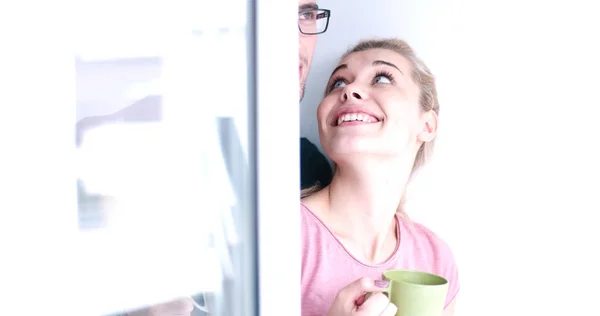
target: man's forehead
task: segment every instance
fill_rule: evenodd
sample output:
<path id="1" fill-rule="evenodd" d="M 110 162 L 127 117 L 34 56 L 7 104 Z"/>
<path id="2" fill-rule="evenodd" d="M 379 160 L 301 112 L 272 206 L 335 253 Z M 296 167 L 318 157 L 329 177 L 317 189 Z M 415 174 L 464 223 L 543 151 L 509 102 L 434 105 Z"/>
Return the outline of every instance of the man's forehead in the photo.
<path id="1" fill-rule="evenodd" d="M 299 9 L 309 9 L 318 8 L 316 1 L 312 0 L 299 0 Z"/>

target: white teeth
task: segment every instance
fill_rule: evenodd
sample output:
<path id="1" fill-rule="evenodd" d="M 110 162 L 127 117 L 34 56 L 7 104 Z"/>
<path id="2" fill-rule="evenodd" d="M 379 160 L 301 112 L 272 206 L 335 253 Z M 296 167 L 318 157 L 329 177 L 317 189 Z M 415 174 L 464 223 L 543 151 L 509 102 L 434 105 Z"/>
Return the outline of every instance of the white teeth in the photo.
<path id="1" fill-rule="evenodd" d="M 339 125 L 344 122 L 356 121 L 360 121 L 368 123 L 374 122 L 375 120 L 374 118 L 369 115 L 360 113 L 347 113 L 342 115 L 338 118 L 337 123 Z"/>

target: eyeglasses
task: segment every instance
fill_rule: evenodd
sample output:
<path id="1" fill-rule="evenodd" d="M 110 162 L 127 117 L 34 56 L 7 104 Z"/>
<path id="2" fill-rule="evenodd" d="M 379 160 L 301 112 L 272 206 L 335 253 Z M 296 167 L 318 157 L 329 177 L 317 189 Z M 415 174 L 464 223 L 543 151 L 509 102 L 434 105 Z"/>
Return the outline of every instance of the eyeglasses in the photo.
<path id="1" fill-rule="evenodd" d="M 323 33 L 327 31 L 329 20 L 330 14 L 330 10 L 326 9 L 307 9 L 305 10 L 300 10 L 298 13 L 298 26 L 301 33 L 307 35 L 315 35 Z"/>

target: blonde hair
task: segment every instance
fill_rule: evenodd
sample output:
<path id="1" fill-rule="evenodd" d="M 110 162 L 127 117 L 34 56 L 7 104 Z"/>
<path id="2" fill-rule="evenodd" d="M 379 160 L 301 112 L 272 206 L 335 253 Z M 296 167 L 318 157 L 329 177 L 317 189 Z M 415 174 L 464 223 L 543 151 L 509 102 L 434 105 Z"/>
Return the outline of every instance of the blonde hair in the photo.
<path id="1" fill-rule="evenodd" d="M 413 80 L 419 88 L 420 92 L 419 104 L 422 112 L 434 111 L 437 116 L 439 113 L 439 104 L 435 82 L 435 78 L 430 70 L 422 60 L 417 57 L 412 47 L 402 40 L 395 38 L 388 38 L 384 39 L 376 39 L 362 40 L 352 48 L 345 53 L 340 60 L 342 60 L 352 54 L 373 49 L 386 49 L 398 53 L 408 60 L 412 67 L 412 71 L 411 75 Z M 424 142 L 417 152 L 411 172 L 411 176 L 428 161 L 433 153 L 435 138 L 429 142 Z M 305 197 L 319 190 L 318 186 L 301 191 L 301 196 Z M 403 196 L 398 209 L 399 213 L 404 214 L 403 208 L 405 200 Z"/>

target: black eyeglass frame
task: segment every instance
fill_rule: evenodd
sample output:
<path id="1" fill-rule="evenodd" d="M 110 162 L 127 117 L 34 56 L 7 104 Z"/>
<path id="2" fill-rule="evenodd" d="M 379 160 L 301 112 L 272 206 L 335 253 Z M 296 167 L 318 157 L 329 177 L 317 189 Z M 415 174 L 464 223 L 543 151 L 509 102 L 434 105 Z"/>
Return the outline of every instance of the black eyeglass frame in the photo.
<path id="1" fill-rule="evenodd" d="M 300 21 L 298 21 L 298 27 L 300 32 L 305 35 L 315 35 L 322 34 L 326 32 L 328 28 L 329 22 L 331 15 L 331 10 L 327 9 L 316 8 L 312 8 L 310 9 L 306 9 L 300 10 L 299 9 L 298 14 L 300 14 L 308 12 L 317 12 L 317 19 L 322 18 L 326 18 L 326 24 L 324 30 L 320 32 L 312 33 L 303 32 L 300 25 Z M 319 15 L 323 15 L 323 17 L 319 17 Z"/>

